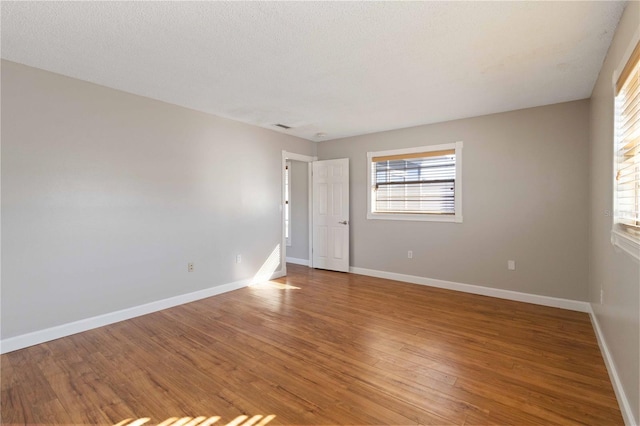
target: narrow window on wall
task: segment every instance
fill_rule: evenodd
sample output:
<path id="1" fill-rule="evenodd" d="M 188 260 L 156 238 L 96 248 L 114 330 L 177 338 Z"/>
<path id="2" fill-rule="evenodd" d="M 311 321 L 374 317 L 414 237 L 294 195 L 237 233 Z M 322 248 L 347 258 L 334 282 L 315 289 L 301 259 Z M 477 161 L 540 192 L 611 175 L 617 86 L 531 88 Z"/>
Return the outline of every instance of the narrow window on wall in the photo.
<path id="1" fill-rule="evenodd" d="M 368 152 L 369 180 L 368 194 L 369 202 L 368 218 L 373 219 L 462 222 L 461 168 L 462 142 L 408 149 L 373 152 Z"/>
<path id="2" fill-rule="evenodd" d="M 291 162 L 286 162 L 285 171 L 285 207 L 285 237 L 287 246 L 291 246 L 291 182 Z"/>
<path id="3" fill-rule="evenodd" d="M 640 257 L 640 111 L 640 43 L 637 44 L 616 82 L 615 89 L 615 149 L 614 212 L 614 244 L 617 237 L 623 238 L 617 242 L 637 257 Z"/>

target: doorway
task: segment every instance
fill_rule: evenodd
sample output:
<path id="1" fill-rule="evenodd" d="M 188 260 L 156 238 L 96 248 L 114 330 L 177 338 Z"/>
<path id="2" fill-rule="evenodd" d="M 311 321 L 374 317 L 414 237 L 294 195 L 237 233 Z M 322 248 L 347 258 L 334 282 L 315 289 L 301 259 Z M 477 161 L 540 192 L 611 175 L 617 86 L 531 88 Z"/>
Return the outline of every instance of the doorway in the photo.
<path id="1" fill-rule="evenodd" d="M 282 151 L 282 247 L 281 256 L 282 274 L 286 276 L 286 261 L 319 268 L 345 272 L 349 272 L 349 209 L 349 158 L 319 161 L 314 157 Z M 305 191 L 296 191 L 296 172 L 298 179 L 305 170 L 307 174 L 306 197 L 294 194 Z M 300 238 L 300 227 L 293 226 L 296 221 L 304 221 L 304 215 L 307 219 L 304 227 L 306 235 Z M 306 202 L 307 206 L 306 214 L 300 215 L 299 207 Z M 304 253 L 302 257 L 289 256 L 288 252 Z M 301 241 L 305 241 L 306 250 L 302 250 L 299 246 Z M 303 189 L 298 181 L 298 190 Z"/>
<path id="2" fill-rule="evenodd" d="M 282 151 L 282 246 L 281 268 L 283 275 L 287 275 L 286 264 L 288 260 L 294 263 L 311 266 L 312 240 L 311 227 L 312 195 L 312 163 L 318 158 L 305 155 L 284 151 Z M 300 235 L 301 231 L 307 235 Z"/>

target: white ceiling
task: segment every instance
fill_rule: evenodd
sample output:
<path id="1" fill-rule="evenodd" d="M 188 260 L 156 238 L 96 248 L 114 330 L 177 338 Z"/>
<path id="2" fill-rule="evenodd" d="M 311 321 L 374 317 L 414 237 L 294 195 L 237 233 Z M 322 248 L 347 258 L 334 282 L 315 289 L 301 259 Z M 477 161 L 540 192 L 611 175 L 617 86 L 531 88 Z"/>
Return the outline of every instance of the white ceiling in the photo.
<path id="1" fill-rule="evenodd" d="M 585 98 L 589 98 L 625 3 L 612 1 L 544 2 L 99 2 L 2 2 L 1 54 L 2 58 L 129 92 L 318 141 Z M 272 125 L 282 123 L 292 127 L 288 132 Z"/>

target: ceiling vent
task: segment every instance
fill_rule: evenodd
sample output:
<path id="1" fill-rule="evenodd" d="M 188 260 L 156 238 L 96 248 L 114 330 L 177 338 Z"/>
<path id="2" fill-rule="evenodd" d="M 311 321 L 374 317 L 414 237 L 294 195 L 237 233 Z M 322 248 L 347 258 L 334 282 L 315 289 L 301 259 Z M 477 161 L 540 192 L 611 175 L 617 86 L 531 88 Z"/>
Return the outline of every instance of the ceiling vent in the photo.
<path id="1" fill-rule="evenodd" d="M 276 124 L 275 125 L 275 126 L 285 129 L 289 129 L 292 127 L 282 124 L 278 124 L 280 123 Z"/>

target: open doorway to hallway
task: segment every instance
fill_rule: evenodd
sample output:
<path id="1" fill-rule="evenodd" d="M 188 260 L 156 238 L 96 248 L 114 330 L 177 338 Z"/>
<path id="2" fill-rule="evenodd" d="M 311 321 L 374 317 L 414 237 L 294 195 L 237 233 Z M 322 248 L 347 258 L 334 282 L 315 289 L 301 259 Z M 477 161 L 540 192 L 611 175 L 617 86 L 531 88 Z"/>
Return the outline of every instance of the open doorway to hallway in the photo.
<path id="1" fill-rule="evenodd" d="M 311 213 L 312 194 L 311 183 L 312 164 L 317 158 L 312 156 L 282 151 L 282 216 L 282 238 L 281 271 L 286 276 L 286 263 L 289 262 L 308 266 L 312 266 L 311 257 L 311 228 L 312 224 Z"/>
<path id="2" fill-rule="evenodd" d="M 284 226 L 286 245 L 286 262 L 309 266 L 310 245 L 309 200 L 310 200 L 309 187 L 309 163 L 301 161 L 291 160 L 287 160 L 285 174 L 285 222 Z"/>

